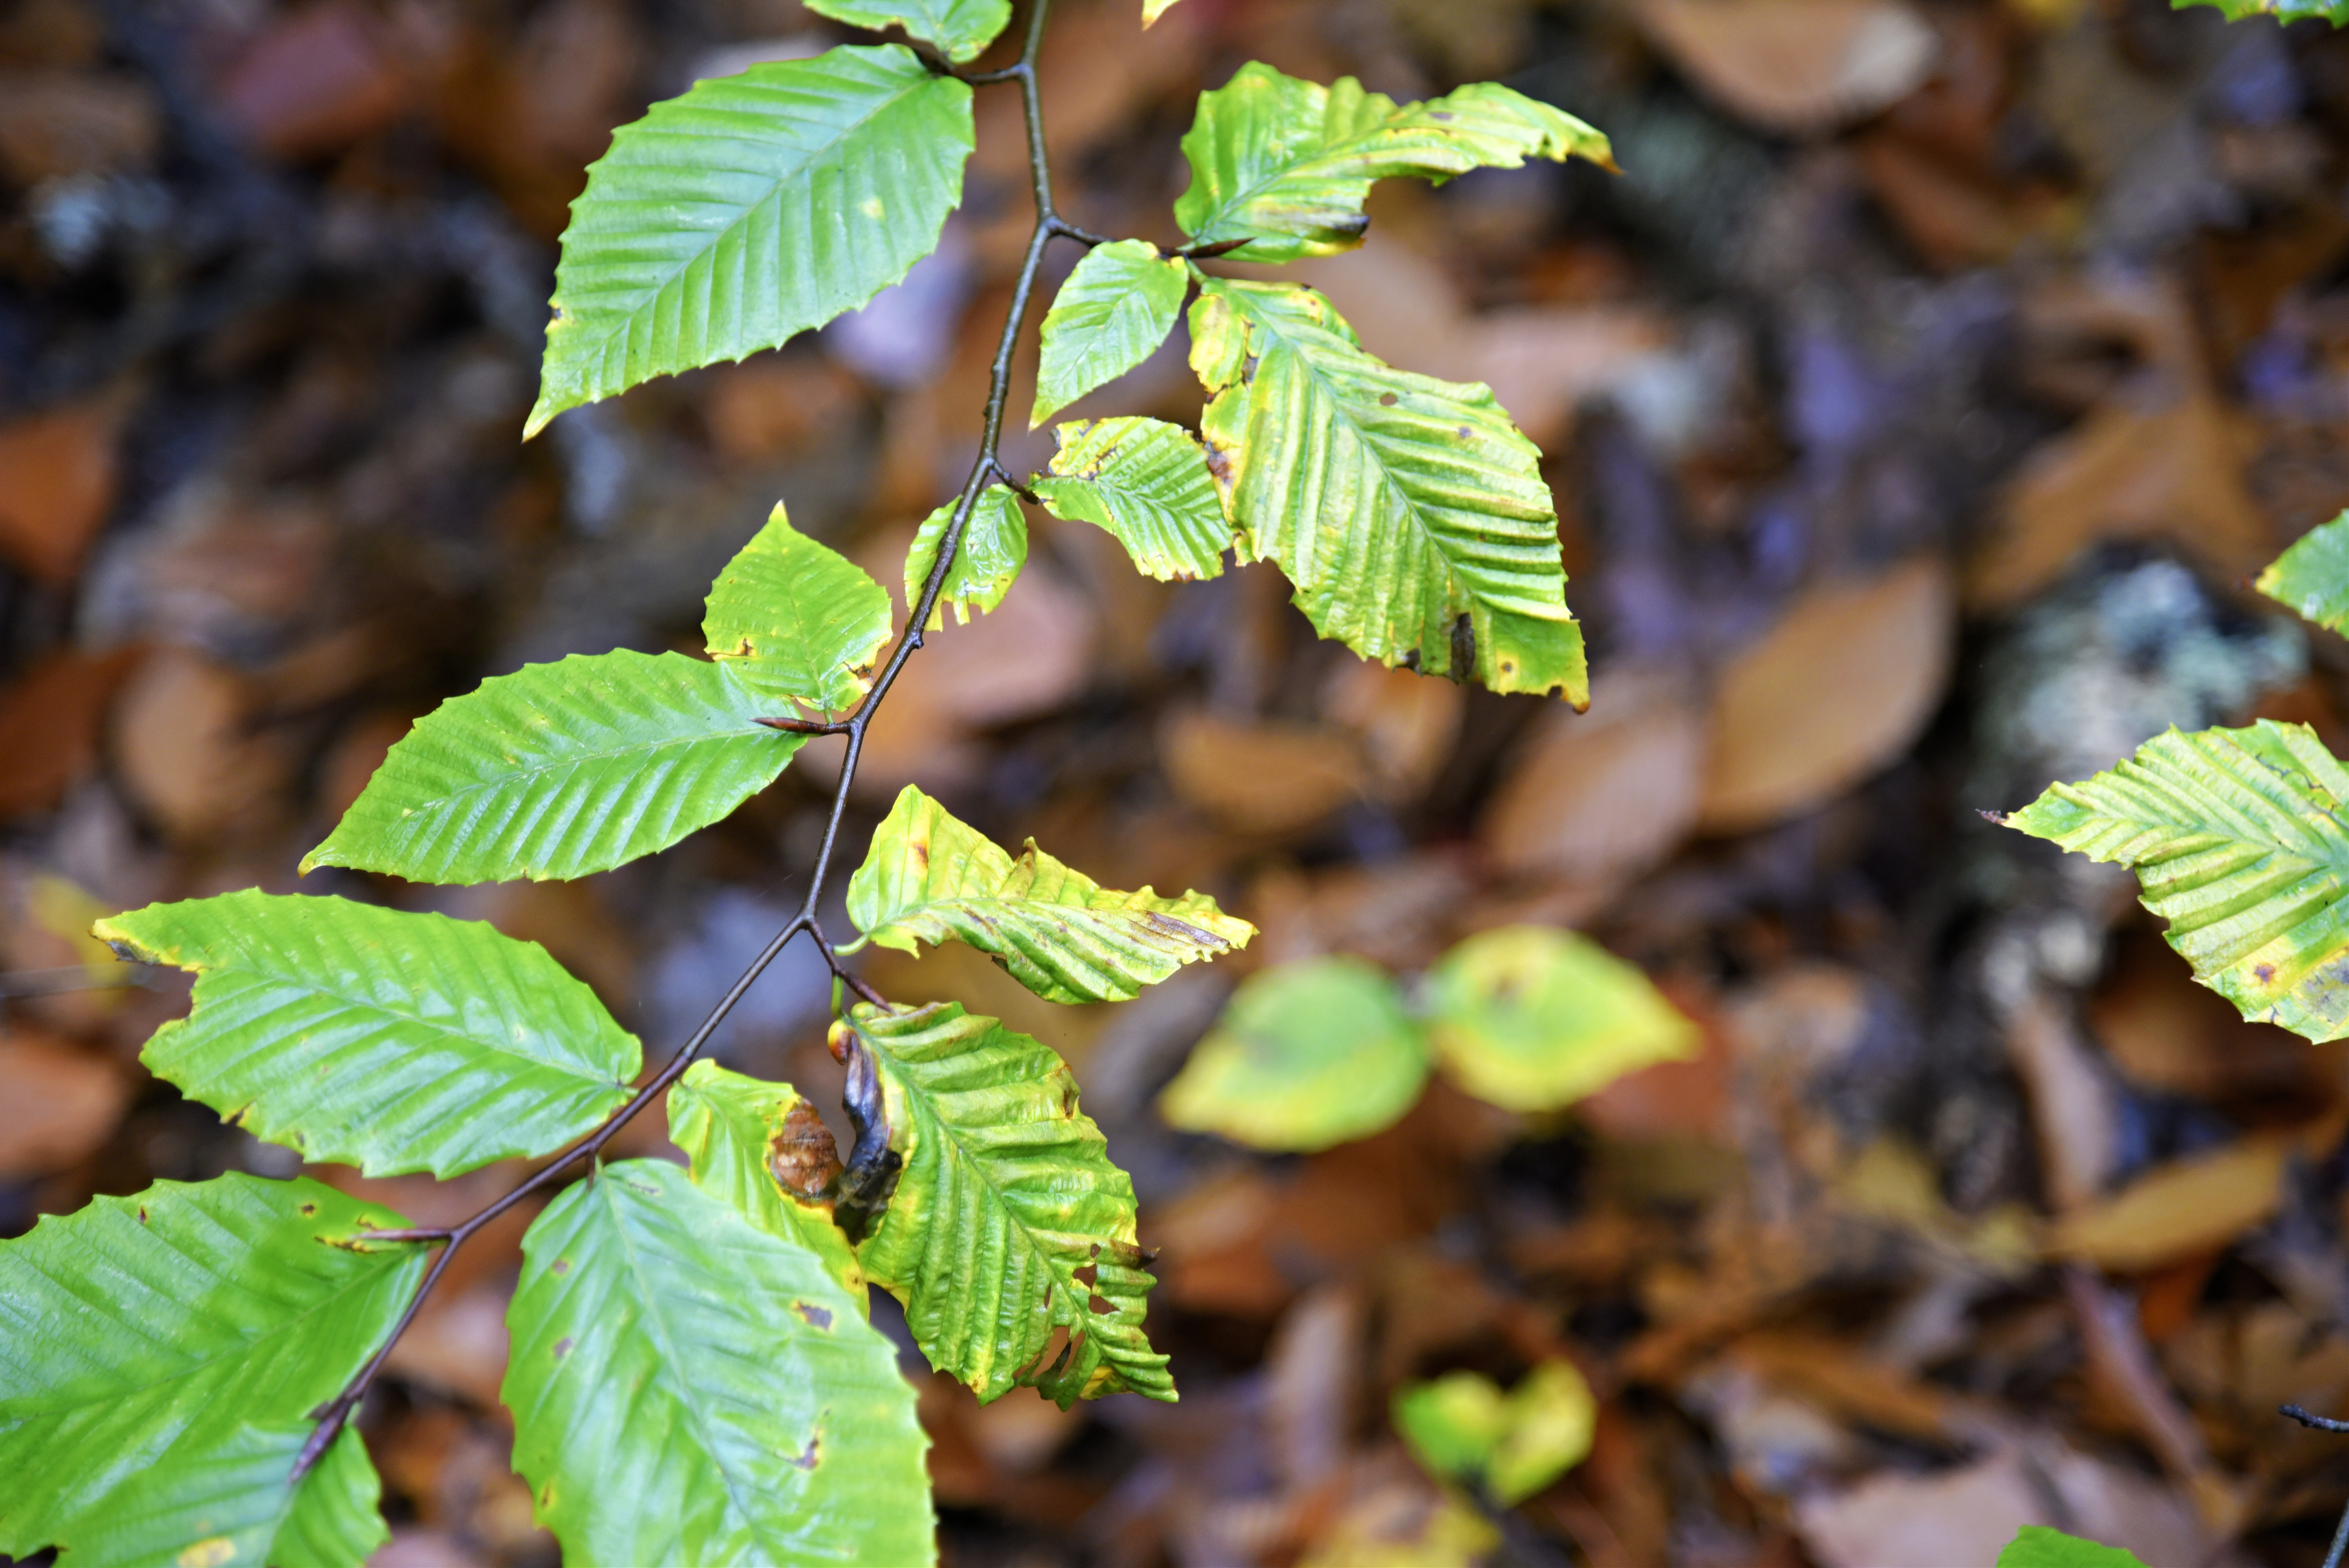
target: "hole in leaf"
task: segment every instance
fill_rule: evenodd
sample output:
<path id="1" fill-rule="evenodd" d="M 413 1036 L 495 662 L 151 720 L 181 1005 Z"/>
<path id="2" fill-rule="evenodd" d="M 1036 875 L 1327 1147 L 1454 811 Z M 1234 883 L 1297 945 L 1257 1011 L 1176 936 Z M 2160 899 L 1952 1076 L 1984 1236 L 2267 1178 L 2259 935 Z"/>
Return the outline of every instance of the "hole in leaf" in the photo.
<path id="1" fill-rule="evenodd" d="M 1378 400 L 1381 407 L 1394 407 L 1399 401 L 1399 397 L 1391 391 L 1381 395 Z"/>
<path id="2" fill-rule="evenodd" d="M 1118 1310 L 1113 1303 L 1097 1294 L 1089 1296 L 1088 1306 L 1091 1311 L 1098 1315 L 1112 1315 Z"/>
<path id="3" fill-rule="evenodd" d="M 794 1309 L 810 1326 L 821 1330 L 830 1330 L 833 1321 L 833 1315 L 829 1309 L 808 1303 L 794 1303 Z"/>
<path id="4" fill-rule="evenodd" d="M 1089 1264 L 1073 1271 L 1072 1277 L 1076 1283 L 1091 1290 L 1096 1285 L 1098 1278 L 1098 1264 Z"/>

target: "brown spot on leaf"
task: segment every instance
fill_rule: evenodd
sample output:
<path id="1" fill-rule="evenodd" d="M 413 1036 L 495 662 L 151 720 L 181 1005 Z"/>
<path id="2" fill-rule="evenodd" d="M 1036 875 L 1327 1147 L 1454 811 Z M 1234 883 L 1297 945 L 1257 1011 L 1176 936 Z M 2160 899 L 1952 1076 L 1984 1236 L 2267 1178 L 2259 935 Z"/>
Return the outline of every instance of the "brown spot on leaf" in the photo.
<path id="1" fill-rule="evenodd" d="M 574 1346 L 574 1341 L 570 1336 L 560 1337 L 553 1348 L 554 1358 L 559 1361 L 565 1358 Z"/>
<path id="2" fill-rule="evenodd" d="M 794 1467 L 812 1472 L 820 1463 L 819 1447 L 821 1439 L 819 1433 L 812 1435 L 805 1449 L 790 1456 L 790 1461 Z"/>
<path id="3" fill-rule="evenodd" d="M 794 1303 L 794 1309 L 811 1326 L 822 1330 L 830 1330 L 833 1322 L 833 1314 L 828 1309 L 810 1303 Z"/>
<path id="4" fill-rule="evenodd" d="M 2261 964 L 2254 966 L 2254 974 L 2257 980 L 2263 985 L 2271 983 L 2274 973 L 2273 965 L 2266 964 Z"/>
<path id="5" fill-rule="evenodd" d="M 1378 400 L 1381 407 L 1394 407 L 1399 403 L 1399 397 L 1394 393 L 1390 391 L 1381 395 Z"/>
<path id="6" fill-rule="evenodd" d="M 148 1210 L 142 1205 L 138 1208 L 137 1212 L 138 1221 L 142 1224 L 148 1223 Z"/>
<path id="7" fill-rule="evenodd" d="M 550 1265 L 551 1272 L 558 1276 L 568 1273 L 571 1266 L 569 1259 L 557 1257 Z"/>
<path id="8" fill-rule="evenodd" d="M 314 1202 L 305 1202 L 299 1206 L 299 1213 L 304 1217 L 314 1217 L 318 1212 L 318 1205 Z"/>

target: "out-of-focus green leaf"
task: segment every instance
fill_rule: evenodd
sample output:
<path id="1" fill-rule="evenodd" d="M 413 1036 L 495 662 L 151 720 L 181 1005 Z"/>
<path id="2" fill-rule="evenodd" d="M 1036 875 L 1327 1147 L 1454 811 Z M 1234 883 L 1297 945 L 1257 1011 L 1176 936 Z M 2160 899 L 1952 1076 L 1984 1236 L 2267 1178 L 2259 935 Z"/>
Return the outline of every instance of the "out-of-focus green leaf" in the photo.
<path id="1" fill-rule="evenodd" d="M 815 1561 L 919 1564 L 935 1561 L 934 1524 L 913 1390 L 897 1370 L 895 1352 L 812 1252 L 756 1226 L 665 1161 L 639 1160 L 607 1166 L 562 1192 L 524 1235 L 523 1274 L 508 1315 L 512 1345 L 502 1397 L 515 1417 L 514 1465 L 532 1483 L 535 1511 L 574 1563 L 669 1568 L 718 1563 L 788 1568 Z"/>
<path id="2" fill-rule="evenodd" d="M 1418 177 L 1439 182 L 1478 167 L 1519 167 L 1530 157 L 1563 161 L 1575 155 L 1613 169 L 1607 138 L 1576 118 L 1494 83 L 1471 85 L 1435 100 L 1401 105 L 1346 77 L 1328 88 L 1253 62 L 1243 67 L 1225 88 L 1202 94 L 1194 126 L 1181 142 L 1193 174 L 1175 208 L 1177 221 L 1198 246 L 1247 239 L 1233 257 L 1249 262 L 1285 262 L 1359 246 L 1369 223 L 1362 209 L 1371 183 L 1385 177 Z"/>
<path id="3" fill-rule="evenodd" d="M 1040 996 L 1064 1004 L 1129 999 L 1187 965 L 1246 945 L 1256 928 L 1221 913 L 1212 899 L 1195 892 L 1163 899 L 1147 887 L 1133 893 L 1106 889 L 1029 842 L 1016 860 L 909 784 L 875 830 L 865 860 L 848 883 L 847 905 L 850 920 L 879 944 L 918 955 L 920 944 L 958 939 L 995 957 L 1009 974 Z"/>
<path id="4" fill-rule="evenodd" d="M 1079 263 L 1057 294 L 1042 325 L 1038 391 L 1030 419 L 1031 428 L 1093 389 L 1140 365 L 1164 341 L 1178 315 L 1188 287 L 1188 269 L 1180 258 L 1161 256 L 1156 246 L 1137 239 L 1098 245 Z"/>
<path id="5" fill-rule="evenodd" d="M 2337 633 L 2349 634 L 2349 511 L 2305 534 L 2261 573 L 2254 584 L 2259 591 L 2306 618 Z M 2349 10 L 2349 0 L 2344 0 L 2344 10 Z"/>
<path id="6" fill-rule="evenodd" d="M 1032 480 L 1033 490 L 1053 516 L 1096 524 L 1119 540 L 1142 573 L 1160 580 L 1216 578 L 1223 570 L 1223 554 L 1234 536 L 1198 439 L 1179 427 L 1139 417 L 1061 424 L 1050 476 Z"/>
<path id="7" fill-rule="evenodd" d="M 1016 496 L 1007 488 L 998 483 L 985 488 L 975 501 L 957 549 L 925 629 L 934 631 L 943 626 L 945 611 L 951 605 L 958 624 L 967 624 L 973 613 L 984 614 L 997 608 L 1024 566 L 1028 549 L 1027 524 Z M 951 500 L 932 512 L 920 526 L 905 563 L 905 586 L 909 617 L 916 608 L 957 504 Z"/>
<path id="8" fill-rule="evenodd" d="M 1010 0 L 805 0 L 808 9 L 849 24 L 879 30 L 895 23 L 911 36 L 934 44 L 951 59 L 961 64 L 976 58 L 1003 30 L 1010 17 Z"/>
<path id="9" fill-rule="evenodd" d="M 2140 1559 L 2126 1550 L 2106 1546 L 2043 1526 L 2022 1525 L 2014 1540 L 2001 1551 L 1994 1568 L 2147 1568 Z"/>
<path id="10" fill-rule="evenodd" d="M 333 1398 L 375 1350 L 412 1295 L 426 1259 L 420 1247 L 365 1242 L 362 1231 L 404 1226 L 401 1217 L 305 1179 L 283 1183 L 234 1173 L 202 1184 L 162 1182 L 131 1197 L 98 1197 L 72 1215 L 47 1217 L 0 1251 L 0 1553 L 21 1558 L 57 1545 L 70 1562 L 139 1568 L 274 1562 L 351 1568 L 388 1536 L 376 1508 L 378 1482 L 357 1432 L 347 1429 L 298 1489 L 288 1481 L 318 1405 Z"/>
<path id="11" fill-rule="evenodd" d="M 1143 19 L 1145 29 L 1151 26 L 1180 0 L 1143 0 Z"/>
<path id="12" fill-rule="evenodd" d="M 780 502 L 769 521 L 719 576 L 708 598 L 704 629 L 708 650 L 715 659 L 759 690 L 777 692 L 813 709 L 837 713 L 854 707 L 869 687 L 874 659 L 891 632 L 891 607 L 886 591 L 852 561 L 792 529 Z"/>
<path id="13" fill-rule="evenodd" d="M 1483 932 L 1457 944 L 1428 975 L 1428 1022 L 1431 1037 L 1447 1071 L 1468 1091 L 1506 1109 L 1526 1111 L 1555 1109 L 1599 1090 L 1626 1074 L 1660 1062 L 1693 1057 L 1702 1049 L 1699 1028 L 1662 997 L 1641 971 L 1576 934 L 1545 927 L 1519 926 Z"/>
<path id="14" fill-rule="evenodd" d="M 2028 807 L 2002 820 L 2006 825 L 2096 860 L 2127 865 L 2137 873 L 2145 906 L 2168 923 L 2167 941 L 2189 962 L 2196 978 L 2233 1002 L 2247 1019 L 2272 1023 L 2319 1042 L 2349 1036 L 2349 984 L 2343 963 L 2349 943 L 2349 776 L 2307 727 L 2261 720 L 2250 728 L 2165 733 L 2114 769 L 2079 783 L 2055 783 Z"/>
<path id="15" fill-rule="evenodd" d="M 926 1357 L 989 1401 L 1017 1386 L 1033 1386 L 1061 1405 L 1125 1390 L 1168 1401 L 1176 1397 L 1164 1356 L 1153 1352 L 1143 1333 L 1144 1295 L 1153 1284 L 1136 1239 L 1135 1202 L 1130 1178 L 1110 1161 L 1102 1132 L 1078 1108 L 1078 1085 L 1057 1054 L 1035 1040 L 949 1003 L 895 1014 L 859 1003 L 849 1019 L 877 1070 L 890 1146 L 904 1166 L 887 1211 L 858 1252 L 869 1276 L 904 1301 L 908 1325 Z M 1056 1328 L 1068 1336 L 1062 1352 L 1045 1360 Z"/>
<path id="16" fill-rule="evenodd" d="M 1536 1366 L 1505 1396 L 1492 1381 L 1475 1372 L 1460 1371 L 1397 1391 L 1392 1411 L 1394 1425 L 1421 1463 L 1433 1474 L 1481 1487 L 1506 1506 L 1539 1493 L 1588 1455 L 1595 1432 L 1597 1402 L 1584 1377 L 1570 1362 L 1556 1358 Z"/>
<path id="17" fill-rule="evenodd" d="M 1394 370 L 1367 354 L 1324 297 L 1302 286 L 1207 280 L 1191 315 L 1192 364 L 1210 395 L 1202 429 L 1227 508 L 1257 555 L 1277 561 L 1296 586 L 1296 601 L 1319 632 L 1381 663 L 1480 681 L 1494 691 L 1544 693 L 1587 705 L 1588 677 L 1580 630 L 1567 609 L 1555 511 L 1535 449 L 1482 385 L 1457 385 Z"/>
<path id="18" fill-rule="evenodd" d="M 2349 0 L 2171 0 L 2173 10 L 2182 10 L 2198 5 L 2209 5 L 2220 11 L 2230 22 L 2268 16 L 2283 23 L 2319 18 L 2331 22 L 2336 28 L 2349 25 Z"/>
<path id="19" fill-rule="evenodd" d="M 889 46 L 835 48 L 815 58 L 757 64 L 741 75 L 700 82 L 615 132 L 609 151 L 592 166 L 563 239 L 539 397 L 524 429 L 533 436 L 562 409 L 612 396 L 654 377 L 748 356 L 862 305 L 935 249 L 975 140 L 969 86 L 929 70 L 910 49 Z M 1004 0 L 957 0 L 957 9 L 982 10 Z"/>
<path id="20" fill-rule="evenodd" d="M 1242 984 L 1216 1027 L 1198 1046 L 1160 1099 L 1161 1112 L 1170 1125 L 1187 1130 L 1210 1132 L 1261 1149 L 1300 1151 L 1319 1150 L 1378 1132 L 1401 1118 L 1419 1096 L 1428 1069 L 1428 1049 L 1402 1006 L 1400 988 L 1382 969 L 1357 958 L 1336 956 L 1294 963 L 1261 971 Z"/>
<path id="21" fill-rule="evenodd" d="M 330 836 L 303 860 L 302 871 L 335 864 L 434 882 L 574 879 L 659 851 L 725 815 L 775 779 L 805 738 L 758 726 L 760 717 L 773 717 L 777 699 L 738 679 L 729 668 L 672 653 L 648 656 L 623 650 L 528 666 L 441 704 L 398 743 Z"/>
<path id="22" fill-rule="evenodd" d="M 694 1064 L 668 1093 L 669 1137 L 688 1157 L 694 1184 L 734 1208 L 758 1227 L 806 1249 L 819 1259 L 861 1311 L 867 1310 L 863 1270 L 833 1215 L 832 1188 L 841 1168 L 834 1142 L 812 1104 L 787 1084 L 761 1082 L 703 1060 Z"/>
<path id="23" fill-rule="evenodd" d="M 207 899 L 153 905 L 98 923 L 96 934 L 144 960 L 196 973 L 191 1015 L 161 1026 L 141 1055 L 158 1075 L 264 1140 L 380 1176 L 424 1171 L 443 1179 L 506 1158 L 548 1154 L 594 1129 L 626 1100 L 642 1057 L 637 1040 L 618 1027 L 589 988 L 565 973 L 537 944 L 507 938 L 485 923 L 371 907 L 332 897 L 275 896 L 250 889 Z"/>

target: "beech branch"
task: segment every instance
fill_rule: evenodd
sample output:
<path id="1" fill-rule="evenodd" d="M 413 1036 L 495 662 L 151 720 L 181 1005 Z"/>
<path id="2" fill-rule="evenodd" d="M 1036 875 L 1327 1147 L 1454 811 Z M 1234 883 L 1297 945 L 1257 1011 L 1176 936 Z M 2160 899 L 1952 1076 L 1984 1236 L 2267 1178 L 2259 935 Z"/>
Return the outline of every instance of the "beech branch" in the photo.
<path id="1" fill-rule="evenodd" d="M 756 722 L 787 734 L 845 736 L 847 744 L 807 890 L 800 909 L 751 962 L 660 1070 L 602 1126 L 494 1202 L 455 1226 L 367 1232 L 368 1242 L 438 1245 L 440 1249 L 401 1315 L 370 1359 L 336 1397 L 311 1412 L 316 1426 L 298 1456 L 291 1478 L 297 1483 L 316 1465 L 345 1426 L 462 1243 L 527 1197 L 552 1188 L 573 1167 L 595 1159 L 616 1134 L 681 1078 L 744 995 L 793 938 L 804 933 L 816 943 L 834 977 L 864 1000 L 885 1006 L 884 999 L 845 969 L 817 925 L 817 915 L 868 727 L 912 653 L 919 647 L 979 495 L 1004 469 L 999 455 L 1014 352 L 1050 240 L 1061 236 L 1092 245 L 1104 241 L 1061 219 L 1053 204 L 1035 67 L 1050 0 L 1033 0 L 1019 60 L 998 71 L 962 77 L 975 85 L 1017 83 L 1020 88 L 1036 219 L 994 356 L 979 449 L 918 599 L 884 665 L 859 707 L 844 720 L 761 719 Z"/>

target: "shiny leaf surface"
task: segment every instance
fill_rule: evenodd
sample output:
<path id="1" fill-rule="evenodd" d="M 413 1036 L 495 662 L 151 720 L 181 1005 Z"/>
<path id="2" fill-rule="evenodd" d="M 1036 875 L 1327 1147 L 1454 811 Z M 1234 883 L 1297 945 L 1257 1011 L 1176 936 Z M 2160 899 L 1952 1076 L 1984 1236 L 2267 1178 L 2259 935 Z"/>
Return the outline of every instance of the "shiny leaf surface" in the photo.
<path id="1" fill-rule="evenodd" d="M 1002 32 L 1010 16 L 1010 0 L 806 0 L 808 9 L 841 21 L 878 30 L 893 24 L 902 26 L 909 36 L 933 44 L 957 64 L 972 60 Z"/>
<path id="2" fill-rule="evenodd" d="M 957 624 L 967 624 L 973 614 L 983 614 L 997 608 L 1023 568 L 1028 552 L 1027 523 L 1017 499 L 1008 488 L 999 484 L 987 487 L 975 500 L 953 561 L 925 630 L 939 629 L 948 606 L 954 610 Z M 905 593 L 910 616 L 931 573 L 957 503 L 951 500 L 932 512 L 920 526 L 905 563 Z"/>
<path id="3" fill-rule="evenodd" d="M 1216 578 L 1234 536 L 1198 439 L 1179 427 L 1149 418 L 1122 418 L 1062 424 L 1055 432 L 1059 444 L 1048 476 L 1030 482 L 1050 512 L 1065 520 L 1092 522 L 1116 537 L 1142 573 L 1160 580 Z"/>
<path id="4" fill-rule="evenodd" d="M 878 1071 L 891 1145 L 905 1162 L 893 1200 L 859 1255 L 869 1275 L 905 1302 L 907 1322 L 926 1357 L 989 1401 L 1016 1386 L 1034 1386 L 1061 1404 L 1127 1390 L 1170 1401 L 1176 1396 L 1164 1357 L 1152 1351 L 1143 1334 L 1144 1295 L 1153 1283 L 1137 1243 L 1132 1181 L 1110 1161 L 1100 1129 L 1078 1109 L 1077 1084 L 1060 1057 L 1035 1040 L 949 1002 L 894 1014 L 860 1003 L 850 1021 Z M 1067 1336 L 1064 1348 L 1048 1357 L 1058 1331 Z"/>
<path id="5" fill-rule="evenodd" d="M 1170 1125 L 1187 1130 L 1211 1132 L 1258 1149 L 1313 1151 L 1378 1132 L 1400 1119 L 1417 1099 L 1429 1068 L 1428 1047 L 1404 1009 L 1399 986 L 1383 970 L 1357 957 L 1333 956 L 1280 965 L 1252 975 L 1237 989 L 1222 1017 L 1160 1098 L 1161 1112 Z"/>
<path id="6" fill-rule="evenodd" d="M 755 688 L 785 696 L 812 709 L 838 713 L 854 707 L 869 687 L 874 661 L 891 632 L 891 606 L 886 591 L 854 562 L 792 528 L 780 502 L 768 521 L 718 577 L 708 598 L 704 630 L 709 654 Z"/>
<path id="7" fill-rule="evenodd" d="M 1495 84 L 1475 84 L 1427 102 L 1400 105 L 1348 77 L 1327 88 L 1253 62 L 1243 67 L 1226 87 L 1202 95 L 1194 126 L 1181 142 L 1193 176 L 1175 206 L 1176 218 L 1195 245 L 1248 240 L 1233 256 L 1249 262 L 1279 262 L 1340 252 L 1360 244 L 1369 224 L 1362 209 L 1371 186 L 1378 179 L 1408 176 L 1440 181 L 1478 167 L 1520 167 L 1529 157 L 1561 160 L 1577 156 L 1613 168 L 1607 138 L 1574 117 Z"/>
<path id="8" fill-rule="evenodd" d="M 2349 511 L 2305 534 L 2260 573 L 2254 584 L 2259 591 L 2306 618 L 2337 633 L 2349 634 Z"/>
<path id="9" fill-rule="evenodd" d="M 1070 1003 L 1130 999 L 1185 965 L 1246 945 L 1255 928 L 1220 912 L 1211 898 L 1194 892 L 1164 899 L 1146 887 L 1134 893 L 1105 889 L 1039 849 L 1031 839 L 1016 860 L 910 784 L 902 790 L 847 889 L 849 918 L 876 944 L 919 955 L 919 944 L 958 939 L 995 957 L 1020 983 L 1047 1000 Z"/>
<path id="10" fill-rule="evenodd" d="M 283 1183 L 235 1173 L 200 1185 L 165 1181 L 130 1197 L 98 1197 L 72 1215 L 44 1217 L 27 1235 L 0 1245 L 0 1302 L 12 1326 L 0 1344 L 0 1552 L 20 1558 L 54 1544 L 67 1560 L 132 1568 L 183 1568 L 191 1562 L 354 1565 L 388 1536 L 376 1508 L 377 1480 L 357 1432 L 347 1430 L 298 1490 L 287 1482 L 318 1404 L 334 1397 L 373 1351 L 414 1291 L 426 1259 L 420 1247 L 361 1242 L 360 1231 L 404 1225 L 401 1217 L 305 1179 Z"/>
<path id="11" fill-rule="evenodd" d="M 400 740 L 327 840 L 303 860 L 302 870 L 336 864 L 434 882 L 572 879 L 657 851 L 725 815 L 775 778 L 804 739 L 759 727 L 757 717 L 774 716 L 777 698 L 749 686 L 725 667 L 672 653 L 650 656 L 624 650 L 525 667 L 440 705 Z"/>
<path id="12" fill-rule="evenodd" d="M 2275 1024 L 2317 1042 L 2349 1037 L 2349 993 L 2342 963 L 2349 943 L 2349 775 L 2306 726 L 2261 721 L 2250 728 L 2165 733 L 2114 769 L 2078 783 L 2056 783 L 2004 824 L 2091 858 L 2131 867 L 2138 876 L 2144 905 L 2167 923 L 2168 944 L 2189 962 L 2197 979 L 2226 997 L 2249 1019 Z"/>
<path id="13" fill-rule="evenodd" d="M 548 1154 L 594 1129 L 626 1100 L 642 1059 L 638 1041 L 617 1026 L 589 988 L 565 973 L 538 944 L 505 937 L 487 923 L 378 908 L 331 897 L 274 896 L 249 889 L 208 899 L 155 905 L 98 923 L 97 934 L 150 961 L 196 973 L 192 1013 L 160 1027 L 141 1054 L 150 1069 L 262 1139 L 379 1176 L 424 1171 L 443 1179 L 502 1159 Z"/>
<path id="14" fill-rule="evenodd" d="M 758 64 L 738 76 L 702 81 L 615 132 L 610 150 L 592 166 L 563 240 L 538 399 L 524 431 L 533 435 L 562 409 L 611 396 L 657 376 L 746 356 L 864 304 L 936 247 L 946 217 L 959 201 L 963 166 L 975 142 L 968 86 L 926 68 L 909 48 L 838 47 L 814 58 Z M 988 0 L 960 0 L 956 8 L 982 9 Z"/>
<path id="15" fill-rule="evenodd" d="M 847 1239 L 834 1222 L 829 1187 L 839 1170 L 838 1151 L 812 1106 L 787 1084 L 759 1081 L 705 1060 L 695 1063 L 667 1094 L 670 1140 L 688 1156 L 690 1177 L 697 1186 L 740 1213 L 755 1226 L 806 1250 L 820 1261 L 862 1313 L 866 1309 L 864 1277 Z"/>
<path id="16" fill-rule="evenodd" d="M 502 1396 L 515 1418 L 514 1465 L 532 1483 L 537 1518 L 555 1533 L 569 1562 L 661 1568 L 695 1564 L 794 1565 L 821 1561 L 921 1564 L 935 1561 L 932 1516 L 913 1390 L 897 1370 L 895 1352 L 812 1253 L 756 1226 L 665 1161 L 638 1160 L 608 1166 L 562 1191 L 524 1236 L 523 1274 L 508 1315 L 512 1348 Z"/>
<path id="17" fill-rule="evenodd" d="M 1661 995 L 1640 970 L 1572 932 L 1518 925 L 1480 933 L 1457 944 L 1430 972 L 1427 984 L 1428 1030 L 1446 1071 L 1468 1091 L 1506 1109 L 1526 1111 L 1556 1109 L 1602 1088 L 1626 1074 L 1660 1062 L 1692 1057 L 1701 1051 L 1701 1031 Z"/>
<path id="18" fill-rule="evenodd" d="M 1164 343 L 1174 325 L 1188 289 L 1188 271 L 1182 259 L 1161 256 L 1155 244 L 1127 239 L 1098 246 L 1082 258 L 1059 291 L 1042 324 L 1038 390 L 1030 422 L 1034 427 L 1093 389 L 1139 366 Z"/>
<path id="19" fill-rule="evenodd" d="M 1458 385 L 1395 370 L 1370 356 L 1322 295 L 1300 286 L 1207 280 L 1191 315 L 1192 364 L 1210 395 L 1202 429 L 1228 511 L 1257 555 L 1278 562 L 1296 587 L 1296 601 L 1319 632 L 1381 663 L 1477 680 L 1495 691 L 1542 693 L 1588 704 L 1588 677 L 1580 631 L 1566 607 L 1557 520 L 1536 449 L 1482 385 Z"/>

